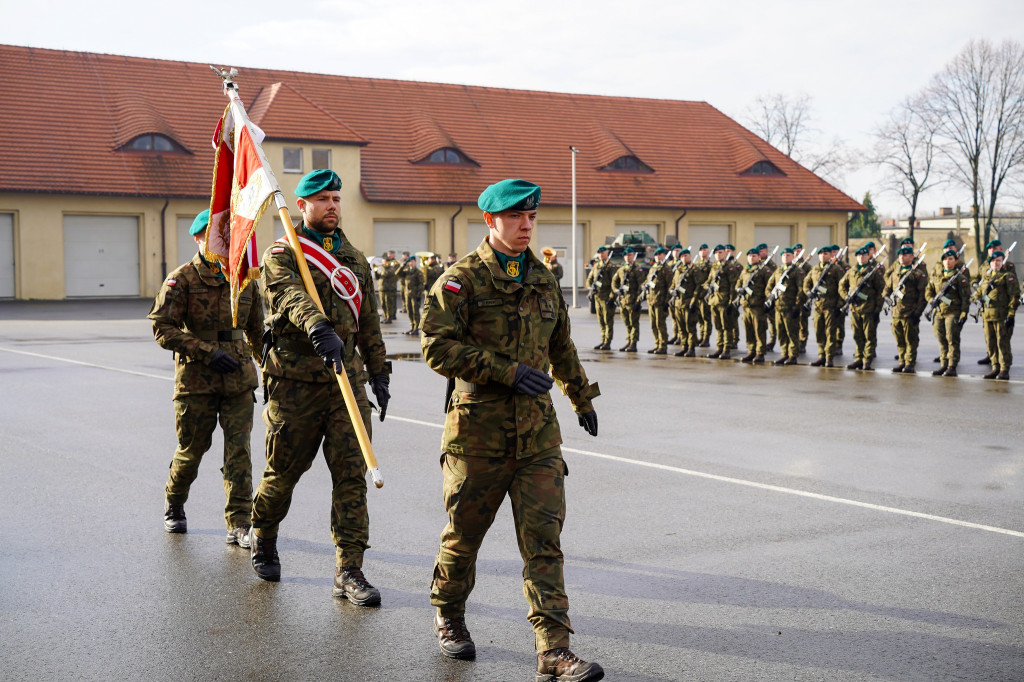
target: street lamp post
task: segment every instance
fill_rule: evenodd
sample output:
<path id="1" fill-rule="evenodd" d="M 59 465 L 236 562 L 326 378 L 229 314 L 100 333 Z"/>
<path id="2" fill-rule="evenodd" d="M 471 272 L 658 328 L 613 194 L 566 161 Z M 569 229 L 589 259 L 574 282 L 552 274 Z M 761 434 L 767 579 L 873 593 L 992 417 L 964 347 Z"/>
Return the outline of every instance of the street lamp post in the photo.
<path id="1" fill-rule="evenodd" d="M 572 166 L 571 215 L 571 268 L 572 290 L 572 304 L 573 308 L 577 308 L 578 280 L 577 263 L 578 265 L 577 248 L 577 214 L 576 191 L 576 156 L 579 150 L 575 147 L 570 145 Z"/>

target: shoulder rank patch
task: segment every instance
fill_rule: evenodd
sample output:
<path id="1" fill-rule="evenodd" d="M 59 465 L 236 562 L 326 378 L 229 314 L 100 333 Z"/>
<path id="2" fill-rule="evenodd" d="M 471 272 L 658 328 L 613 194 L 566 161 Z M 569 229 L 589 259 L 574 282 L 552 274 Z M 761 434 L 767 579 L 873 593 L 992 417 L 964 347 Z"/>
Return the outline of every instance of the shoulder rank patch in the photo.
<path id="1" fill-rule="evenodd" d="M 453 278 L 448 280 L 445 284 L 443 288 L 448 291 L 455 293 L 460 293 L 462 286 L 462 284 L 457 280 Z"/>
<path id="2" fill-rule="evenodd" d="M 167 279 L 166 282 L 167 286 L 171 287 L 175 286 L 177 282 L 176 279 Z"/>

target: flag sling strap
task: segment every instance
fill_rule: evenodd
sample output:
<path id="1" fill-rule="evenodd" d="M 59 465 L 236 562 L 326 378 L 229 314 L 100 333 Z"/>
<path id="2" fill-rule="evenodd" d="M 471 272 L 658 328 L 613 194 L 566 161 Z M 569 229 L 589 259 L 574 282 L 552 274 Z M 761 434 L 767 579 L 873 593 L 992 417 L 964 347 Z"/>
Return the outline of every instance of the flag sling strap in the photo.
<path id="1" fill-rule="evenodd" d="M 306 261 L 324 274 L 328 279 L 333 289 L 347 303 L 355 318 L 357 331 L 359 327 L 359 317 L 363 298 L 358 279 L 353 271 L 348 267 L 342 264 L 331 254 L 309 239 L 301 235 L 297 235 Z M 288 241 L 286 237 L 282 237 L 275 242 L 287 245 Z"/>

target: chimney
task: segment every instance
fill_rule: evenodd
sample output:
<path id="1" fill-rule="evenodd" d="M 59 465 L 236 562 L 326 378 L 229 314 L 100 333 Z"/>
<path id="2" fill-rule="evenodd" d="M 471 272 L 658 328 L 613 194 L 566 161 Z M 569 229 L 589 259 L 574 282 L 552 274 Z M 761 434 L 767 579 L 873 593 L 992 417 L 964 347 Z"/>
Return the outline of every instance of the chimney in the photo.
<path id="1" fill-rule="evenodd" d="M 953 211 L 952 207 L 940 207 L 939 212 L 940 216 L 949 216 L 953 215 Z"/>

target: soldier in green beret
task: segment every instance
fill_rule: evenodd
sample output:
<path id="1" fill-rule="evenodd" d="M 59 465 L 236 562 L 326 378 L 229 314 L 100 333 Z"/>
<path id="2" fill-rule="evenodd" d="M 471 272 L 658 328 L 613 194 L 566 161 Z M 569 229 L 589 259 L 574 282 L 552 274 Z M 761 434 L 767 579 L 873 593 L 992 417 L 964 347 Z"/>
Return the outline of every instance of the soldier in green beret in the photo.
<path id="1" fill-rule="evenodd" d="M 386 360 L 372 276 L 367 260 L 340 228 L 341 180 L 332 170 L 313 170 L 301 179 L 296 190 L 297 206 L 304 220 L 297 230 L 315 288 L 324 308 L 321 312 L 304 287 L 294 253 L 283 241 L 274 242 L 263 255 L 262 275 L 269 317 L 263 367 L 267 406 L 263 415 L 266 426 L 266 465 L 253 501 L 251 562 L 256 575 L 267 581 L 280 580 L 281 567 L 277 549 L 278 528 L 287 515 L 295 486 L 314 461 L 321 446 L 332 483 L 330 524 L 332 538 L 337 550 L 332 593 L 362 607 L 380 604 L 380 592 L 366 580 L 362 570 L 365 549 L 369 549 L 369 523 L 366 502 L 366 466 L 336 375 L 346 371 L 366 430 L 370 434 L 370 405 L 363 384 L 370 383 L 383 420 L 390 397 L 389 388 L 390 363 Z"/>
<path id="2" fill-rule="evenodd" d="M 565 466 L 560 449 L 561 435 L 549 392 L 555 380 L 571 402 L 583 429 L 596 437 L 598 420 L 591 401 L 600 394 L 597 385 L 589 382 L 572 341 L 566 304 L 554 276 L 529 249 L 540 201 L 540 187 L 523 180 L 504 180 L 486 188 L 477 200 L 489 232 L 478 248 L 447 271 L 429 293 L 421 326 L 421 343 L 426 364 L 449 380 L 448 410 L 442 444 L 443 493 L 449 522 L 442 532 L 429 599 L 437 611 L 433 624 L 443 655 L 454 658 L 474 658 L 476 649 L 465 622 L 465 604 L 474 585 L 477 553 L 506 495 L 510 499 L 519 547 L 524 560 L 524 588 L 538 653 L 536 679 L 597 680 L 604 675 L 599 665 L 580 660 L 569 648 L 570 624 L 564 582 L 560 536 L 565 514 Z"/>
<path id="3" fill-rule="evenodd" d="M 381 323 L 389 324 L 395 321 L 397 310 L 397 301 L 400 263 L 395 259 L 395 250 L 389 250 L 382 254 L 383 262 L 375 268 L 374 276 L 380 283 L 381 307 L 384 318 Z"/>
<path id="4" fill-rule="evenodd" d="M 918 269 L 913 267 L 914 251 L 911 246 L 904 246 L 897 250 L 898 267 L 890 271 L 886 277 L 883 298 L 895 295 L 895 303 L 892 309 L 892 331 L 897 343 L 898 353 L 898 365 L 892 369 L 892 373 L 915 373 L 919 335 L 920 318 L 927 304 L 925 293 L 928 283 L 928 277 Z"/>
<path id="5" fill-rule="evenodd" d="M 257 348 L 263 332 L 263 307 L 255 280 L 246 283 L 239 296 L 237 318 L 243 326 L 236 328 L 233 323 L 230 301 L 230 288 L 218 263 L 207 260 L 204 254 L 210 211 L 205 209 L 194 220 L 189 232 L 200 247 L 192 259 L 172 272 L 163 282 L 149 315 L 157 344 L 174 353 L 175 378 L 173 395 L 178 446 L 173 456 L 165 489 L 164 525 L 166 532 L 183 533 L 188 531 L 184 505 L 188 498 L 190 486 L 197 476 L 202 457 L 209 448 L 219 418 L 223 432 L 224 450 L 223 478 L 226 497 L 225 518 L 228 543 L 248 548 L 252 495 L 250 437 L 253 419 L 254 390 L 259 383 L 253 359 L 258 360 Z"/>
<path id="6" fill-rule="evenodd" d="M 626 331 L 626 345 L 618 350 L 625 352 L 637 352 L 637 344 L 639 336 L 639 324 L 643 275 L 636 261 L 637 255 L 635 250 L 631 247 L 626 247 L 623 252 L 624 264 L 616 269 L 612 282 L 612 287 L 617 300 Z"/>
<path id="7" fill-rule="evenodd" d="M 833 264 L 833 252 L 831 246 L 824 246 L 818 251 L 819 263 L 809 270 L 804 279 L 802 287 L 805 294 L 814 300 L 815 326 L 815 335 L 818 348 L 818 358 L 810 363 L 811 366 L 833 367 L 838 334 L 839 318 L 838 310 L 841 300 L 839 294 L 839 283 L 842 276 L 841 269 Z"/>
<path id="8" fill-rule="evenodd" d="M 671 299 L 668 306 L 668 317 L 672 323 L 672 329 L 671 334 L 667 341 L 668 345 L 678 345 L 680 342 L 680 332 L 681 320 Z M 666 261 L 673 279 L 681 261 L 681 253 L 683 248 L 680 242 L 676 242 L 670 249 Z"/>
<path id="9" fill-rule="evenodd" d="M 410 328 L 404 334 L 409 335 L 414 335 L 418 333 L 421 314 L 420 308 L 424 293 L 424 275 L 418 264 L 416 256 L 409 256 L 399 269 L 398 274 L 403 283 L 403 304 L 409 318 Z"/>
<path id="10" fill-rule="evenodd" d="M 984 322 L 985 341 L 993 370 L 983 376 L 986 379 L 1008 380 L 1012 359 L 1010 333 L 1013 329 L 1015 313 L 1020 303 L 1020 285 L 1014 273 L 1005 268 L 1005 253 L 998 250 L 992 252 L 988 260 L 988 268 L 984 273 L 973 298 L 978 301 Z"/>
<path id="11" fill-rule="evenodd" d="M 662 247 L 658 247 L 654 254 L 655 261 L 649 271 L 644 286 L 646 292 L 651 325 L 655 343 L 655 347 L 648 350 L 648 353 L 663 355 L 667 353 L 667 345 L 668 341 L 667 326 L 669 287 L 671 280 L 671 270 L 666 261 L 668 250 Z"/>
<path id="12" fill-rule="evenodd" d="M 764 289 L 770 308 L 768 314 L 775 318 L 780 350 L 782 357 L 773 364 L 777 365 L 796 365 L 799 353 L 800 315 L 803 310 L 804 297 L 801 288 L 803 272 L 794 262 L 794 249 L 787 248 L 782 251 L 782 266 L 774 270 Z"/>
<path id="13" fill-rule="evenodd" d="M 606 246 L 602 246 L 597 249 L 597 262 L 591 267 L 585 284 L 589 289 L 588 297 L 594 301 L 601 331 L 601 342 L 593 348 L 597 350 L 610 350 L 614 332 L 614 293 L 612 282 L 617 266 L 610 261 L 611 252 Z"/>
<path id="14" fill-rule="evenodd" d="M 734 267 L 735 261 L 728 260 L 728 248 L 717 244 L 713 251 L 715 259 L 708 276 L 705 297 L 711 307 L 716 335 L 716 350 L 708 354 L 707 358 L 722 359 L 731 359 L 730 350 L 738 343 L 732 320 L 735 309 L 732 304 L 732 295 L 740 274 L 740 269 Z"/>
<path id="15" fill-rule="evenodd" d="M 850 299 L 851 325 L 854 337 L 855 349 L 854 361 L 848 365 L 846 369 L 871 371 L 877 348 L 877 328 L 882 307 L 882 292 L 885 285 L 885 280 L 880 267 L 869 263 L 870 255 L 868 249 L 863 247 L 856 252 L 857 266 L 850 268 L 839 282 L 839 295 L 841 300 Z"/>
<path id="16" fill-rule="evenodd" d="M 703 291 L 697 298 L 698 330 L 699 341 L 697 345 L 702 348 L 710 348 L 710 337 L 713 326 L 711 307 L 706 300 Z M 707 282 L 712 266 L 709 245 L 703 242 L 698 248 L 698 256 L 694 262 L 694 267 L 700 271 L 702 284 Z"/>
<path id="17" fill-rule="evenodd" d="M 699 342 L 697 327 L 698 317 L 697 302 L 703 295 L 704 271 L 692 262 L 690 249 L 682 249 L 680 263 L 676 266 L 670 286 L 670 300 L 676 315 L 680 319 L 681 329 L 679 342 L 681 349 L 674 354 L 681 357 L 695 357 L 695 350 Z"/>
<path id="18" fill-rule="evenodd" d="M 941 262 L 943 267 L 941 272 L 933 274 L 926 289 L 925 298 L 930 301 L 939 297 L 939 304 L 933 309 L 933 328 L 940 346 L 940 367 L 932 372 L 933 376 L 941 376 L 956 377 L 958 364 L 960 359 L 960 336 L 970 308 L 970 273 L 959 266 L 959 256 L 956 249 L 948 249 L 943 254 Z"/>
<path id="19" fill-rule="evenodd" d="M 801 294 L 802 292 L 802 283 L 804 279 L 813 267 L 809 258 L 803 259 L 805 249 L 803 243 L 796 243 L 793 247 L 795 266 L 799 268 L 801 272 L 793 274 L 792 278 L 794 282 L 800 282 Z M 806 348 L 809 337 L 810 328 L 809 323 L 811 311 L 801 303 L 799 323 L 799 331 L 798 350 L 800 354 L 806 353 Z"/>
<path id="20" fill-rule="evenodd" d="M 771 258 L 769 254 L 767 243 L 760 243 L 757 247 L 760 261 L 764 266 L 768 279 L 774 273 L 778 266 Z M 766 316 L 767 318 L 767 333 L 768 337 L 765 348 L 766 352 L 772 352 L 775 346 L 777 337 L 777 329 L 775 316 L 770 314 Z"/>
<path id="21" fill-rule="evenodd" d="M 746 252 L 747 266 L 742 272 L 737 286 L 737 290 L 743 310 L 742 314 L 748 353 L 740 360 L 745 363 L 761 364 L 765 362 L 767 322 L 764 306 L 766 298 L 765 287 L 769 278 L 766 267 L 762 267 L 759 247 L 753 247 Z"/>

